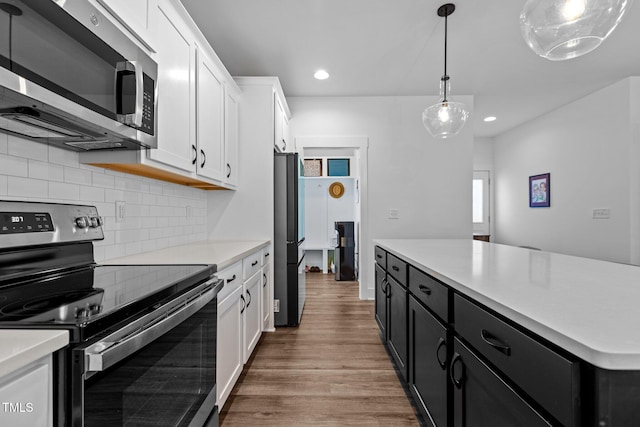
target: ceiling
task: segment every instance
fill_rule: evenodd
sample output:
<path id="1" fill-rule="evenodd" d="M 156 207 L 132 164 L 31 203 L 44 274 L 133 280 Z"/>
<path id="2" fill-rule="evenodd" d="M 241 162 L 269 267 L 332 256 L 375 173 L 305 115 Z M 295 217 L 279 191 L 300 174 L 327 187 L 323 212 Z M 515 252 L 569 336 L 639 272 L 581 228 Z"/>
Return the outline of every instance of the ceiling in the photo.
<path id="1" fill-rule="evenodd" d="M 444 1 L 424 0 L 181 0 L 231 74 L 235 76 L 279 76 L 285 96 L 356 96 L 437 95 L 444 64 L 444 19 L 437 16 L 436 10 Z M 573 60 L 554 62 L 537 57 L 524 43 L 519 26 L 519 15 L 525 0 L 457 0 L 455 13 L 448 18 L 448 73 L 451 77 L 452 101 L 457 94 L 474 95 L 474 133 L 476 137 L 493 137 L 531 119 L 575 100 L 628 76 L 640 76 L 640 5 L 634 3 L 618 27 L 597 50 Z M 326 69 L 332 77 L 324 81 L 315 80 L 312 73 L 321 68 Z M 489 115 L 498 116 L 496 122 L 484 123 L 481 119 Z"/>

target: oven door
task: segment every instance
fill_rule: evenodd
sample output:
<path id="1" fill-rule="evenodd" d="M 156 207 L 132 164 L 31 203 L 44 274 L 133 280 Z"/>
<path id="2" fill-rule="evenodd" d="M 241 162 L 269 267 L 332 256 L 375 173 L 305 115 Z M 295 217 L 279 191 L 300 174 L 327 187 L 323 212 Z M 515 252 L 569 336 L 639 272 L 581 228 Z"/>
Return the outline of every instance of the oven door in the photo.
<path id="1" fill-rule="evenodd" d="M 82 364 L 82 369 L 72 369 L 72 426 L 79 426 L 213 426 L 218 426 L 215 382 L 216 368 L 217 291 L 222 287 L 222 282 L 217 280 L 209 282 L 162 306 L 124 328 L 99 341 L 74 350 L 74 363 Z"/>

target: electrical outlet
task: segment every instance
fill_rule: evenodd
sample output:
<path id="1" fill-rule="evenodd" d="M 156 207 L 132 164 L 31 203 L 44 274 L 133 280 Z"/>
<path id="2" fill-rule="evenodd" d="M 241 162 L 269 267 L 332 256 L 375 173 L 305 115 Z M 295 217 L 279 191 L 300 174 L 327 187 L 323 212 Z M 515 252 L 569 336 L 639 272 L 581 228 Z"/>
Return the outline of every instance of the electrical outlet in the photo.
<path id="1" fill-rule="evenodd" d="M 608 208 L 596 208 L 598 209 L 593 209 L 592 218 L 593 219 L 609 219 L 610 217 L 610 209 Z"/>
<path id="2" fill-rule="evenodd" d="M 116 222 L 124 222 L 126 217 L 126 205 L 125 201 L 116 201 L 115 204 L 115 216 Z"/>
<path id="3" fill-rule="evenodd" d="M 274 299 L 274 313 L 279 313 L 280 311 L 280 300 L 278 299 Z"/>
<path id="4" fill-rule="evenodd" d="M 390 209 L 389 212 L 388 218 L 391 219 L 399 219 L 399 210 L 397 209 Z"/>

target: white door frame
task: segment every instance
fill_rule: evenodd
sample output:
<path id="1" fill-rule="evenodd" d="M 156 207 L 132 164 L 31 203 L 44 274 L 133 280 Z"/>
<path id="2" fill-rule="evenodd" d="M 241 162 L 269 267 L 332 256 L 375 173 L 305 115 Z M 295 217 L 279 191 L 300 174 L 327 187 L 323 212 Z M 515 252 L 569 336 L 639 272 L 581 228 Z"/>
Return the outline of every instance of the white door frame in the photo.
<path id="1" fill-rule="evenodd" d="M 295 146 L 303 157 L 305 149 L 327 149 L 344 148 L 357 150 L 359 154 L 355 156 L 360 162 L 359 166 L 360 174 L 360 240 L 358 261 L 359 281 L 359 299 L 374 299 L 373 264 L 366 260 L 374 260 L 369 228 L 369 217 L 368 213 L 369 209 L 368 190 L 368 152 L 369 138 L 366 136 L 342 136 L 328 135 L 326 136 L 301 136 L 295 138 Z M 363 268 L 366 266 L 371 268 Z"/>

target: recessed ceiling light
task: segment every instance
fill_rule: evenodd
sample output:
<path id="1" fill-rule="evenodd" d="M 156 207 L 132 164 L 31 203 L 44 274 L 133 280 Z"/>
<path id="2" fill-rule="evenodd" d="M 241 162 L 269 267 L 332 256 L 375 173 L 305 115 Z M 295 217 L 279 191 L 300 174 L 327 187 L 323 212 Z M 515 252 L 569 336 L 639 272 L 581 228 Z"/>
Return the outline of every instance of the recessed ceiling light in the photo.
<path id="1" fill-rule="evenodd" d="M 496 117 L 494 116 L 488 116 L 488 117 L 483 118 L 484 122 L 491 122 L 496 120 Z"/>
<path id="2" fill-rule="evenodd" d="M 314 77 L 319 80 L 324 80 L 329 78 L 329 74 L 327 71 L 323 70 L 319 70 L 315 72 Z"/>

